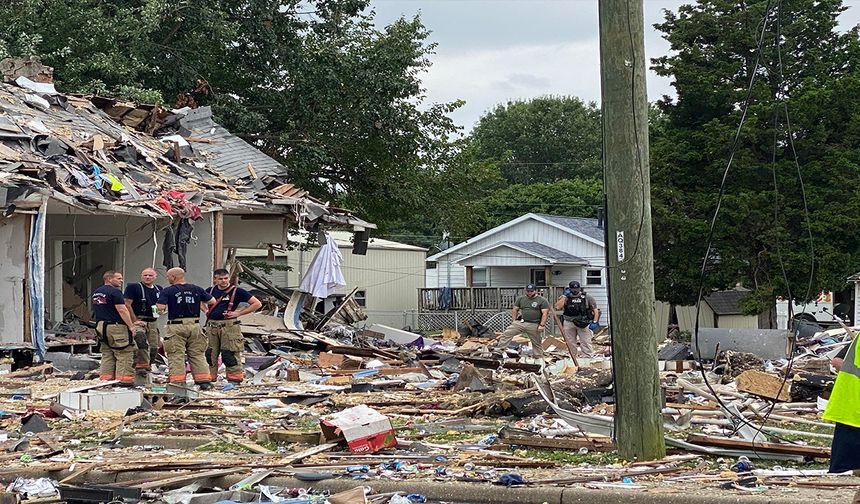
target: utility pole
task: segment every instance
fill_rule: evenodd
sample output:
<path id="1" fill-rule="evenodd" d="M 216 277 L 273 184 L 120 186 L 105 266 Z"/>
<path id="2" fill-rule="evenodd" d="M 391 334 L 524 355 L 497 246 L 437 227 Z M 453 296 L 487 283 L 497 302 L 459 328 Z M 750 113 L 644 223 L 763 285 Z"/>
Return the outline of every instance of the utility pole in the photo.
<path id="1" fill-rule="evenodd" d="M 615 434 L 619 455 L 624 459 L 653 460 L 665 457 L 661 409 L 660 386 L 657 364 L 657 327 L 655 309 L 653 252 L 651 233 L 650 184 L 648 133 L 648 112 L 644 42 L 643 0 L 599 0 L 599 10 L 605 191 L 607 203 L 607 241 L 606 245 L 610 296 L 616 403 Z"/>

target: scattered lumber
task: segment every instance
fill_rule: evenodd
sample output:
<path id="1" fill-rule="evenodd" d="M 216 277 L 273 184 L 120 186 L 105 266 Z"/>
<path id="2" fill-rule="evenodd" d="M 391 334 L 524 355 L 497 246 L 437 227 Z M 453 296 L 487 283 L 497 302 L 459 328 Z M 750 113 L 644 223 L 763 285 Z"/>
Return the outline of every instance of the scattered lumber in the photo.
<path id="1" fill-rule="evenodd" d="M 793 455 L 808 456 L 818 458 L 830 458 L 830 448 L 799 445 L 784 443 L 752 442 L 739 439 L 703 435 L 699 434 L 690 434 L 687 438 L 688 442 L 705 446 L 711 446 L 723 448 L 737 449 Z"/>

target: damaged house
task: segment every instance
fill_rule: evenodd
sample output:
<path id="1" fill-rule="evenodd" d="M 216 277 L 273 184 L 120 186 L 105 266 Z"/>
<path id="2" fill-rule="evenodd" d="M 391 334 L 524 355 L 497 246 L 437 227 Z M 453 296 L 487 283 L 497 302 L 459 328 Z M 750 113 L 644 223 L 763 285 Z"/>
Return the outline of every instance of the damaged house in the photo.
<path id="1" fill-rule="evenodd" d="M 50 82 L 38 82 L 22 76 L 6 76 L 7 83 L 0 84 L 0 239 L 5 246 L 0 254 L 0 282 L 5 296 L 0 306 L 1 344 L 34 347 L 37 355 L 45 355 L 46 333 L 71 316 L 89 318 L 88 295 L 101 284 L 104 270 L 122 271 L 127 282 L 135 282 L 142 268 L 155 266 L 163 283 L 167 267 L 185 266 L 190 282 L 209 286 L 213 267 L 224 264 L 225 246 L 253 247 L 260 243 L 285 243 L 290 229 L 342 227 L 365 238 L 373 225 L 310 197 L 305 191 L 283 182 L 286 168 L 215 123 L 208 107 L 170 111 L 157 106 L 138 106 L 100 97 L 80 97 L 58 93 Z"/>

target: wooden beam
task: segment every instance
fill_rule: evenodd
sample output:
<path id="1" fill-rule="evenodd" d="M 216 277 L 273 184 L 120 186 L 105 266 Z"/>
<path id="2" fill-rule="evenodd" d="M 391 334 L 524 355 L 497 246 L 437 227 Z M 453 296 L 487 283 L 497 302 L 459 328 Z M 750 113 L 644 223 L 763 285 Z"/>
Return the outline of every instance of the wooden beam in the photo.
<path id="1" fill-rule="evenodd" d="M 479 358 L 476 357 L 460 356 L 459 355 L 455 357 L 459 360 L 471 363 L 480 368 L 491 369 L 499 369 L 500 361 L 495 359 Z M 536 364 L 523 363 L 512 361 L 503 361 L 501 363 L 503 368 L 508 369 L 520 370 L 530 372 L 538 372 L 540 369 L 540 365 Z"/>
<path id="2" fill-rule="evenodd" d="M 469 287 L 473 287 L 473 266 L 466 266 L 466 286 Z"/>
<path id="3" fill-rule="evenodd" d="M 586 438 L 545 438 L 538 436 L 517 436 L 505 435 L 499 438 L 499 441 L 505 444 L 542 448 L 558 449 L 565 450 L 578 450 L 584 447 L 592 451 L 596 451 L 605 452 L 614 450 L 615 447 L 611 440 L 607 438 L 592 439 Z"/>
<path id="4" fill-rule="evenodd" d="M 748 450 L 753 451 L 795 455 L 809 456 L 817 458 L 830 458 L 830 448 L 799 445 L 785 443 L 751 442 L 744 440 L 695 434 L 691 434 L 687 438 L 688 442 L 705 446 L 711 446 L 723 448 Z"/>
<path id="5" fill-rule="evenodd" d="M 223 253 L 224 249 L 223 228 L 223 211 L 215 211 L 213 215 L 214 224 L 213 229 L 214 263 L 216 269 L 224 267 L 224 257 Z"/>
<path id="6" fill-rule="evenodd" d="M 170 477 L 139 485 L 140 490 L 147 490 L 159 488 L 165 489 L 180 486 L 197 480 L 213 478 L 224 476 L 248 470 L 244 468 L 232 468 L 202 472 L 197 472 L 190 474 Z"/>
<path id="7" fill-rule="evenodd" d="M 545 281 L 547 287 L 551 287 L 553 285 L 552 278 L 552 266 L 550 265 L 545 265 L 544 267 Z M 551 294 L 551 289 L 548 289 L 548 297 L 552 297 Z"/>

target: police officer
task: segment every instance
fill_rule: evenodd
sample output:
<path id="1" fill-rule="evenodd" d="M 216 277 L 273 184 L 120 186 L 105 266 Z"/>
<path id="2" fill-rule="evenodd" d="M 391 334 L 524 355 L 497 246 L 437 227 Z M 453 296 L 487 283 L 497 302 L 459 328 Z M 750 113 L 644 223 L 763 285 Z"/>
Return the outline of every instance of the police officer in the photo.
<path id="1" fill-rule="evenodd" d="M 585 293 L 578 281 L 571 281 L 563 295 L 559 297 L 554 306 L 557 311 L 563 309 L 563 318 L 564 322 L 562 332 L 569 348 L 575 349 L 578 340 L 583 354 L 589 357 L 593 355 L 592 341 L 594 329 L 598 328 L 599 311 L 595 299 L 591 296 Z"/>
<path id="2" fill-rule="evenodd" d="M 244 347 L 244 339 L 237 318 L 256 311 L 263 305 L 260 301 L 245 290 L 231 284 L 229 272 L 225 269 L 216 269 L 213 274 L 214 285 L 206 290 L 215 300 L 215 304 L 209 311 L 207 315 L 206 331 L 208 335 L 209 348 L 206 352 L 206 356 L 209 366 L 212 382 L 217 381 L 218 363 L 219 353 L 226 368 L 226 379 L 230 382 L 238 384 L 244 379 L 244 371 L 242 365 L 242 351 Z M 242 309 L 237 308 L 243 303 L 247 304 Z"/>
<path id="3" fill-rule="evenodd" d="M 199 286 L 186 283 L 185 272 L 182 268 L 171 268 L 167 273 L 167 279 L 171 285 L 161 291 L 157 301 L 157 310 L 168 315 L 164 344 L 168 362 L 170 383 L 184 384 L 186 380 L 185 361 L 187 356 L 194 382 L 203 390 L 212 389 L 211 378 L 205 355 L 209 343 L 200 326 L 200 312 L 216 304 L 212 296 Z"/>
<path id="4" fill-rule="evenodd" d="M 114 271 L 106 271 L 103 276 L 104 284 L 93 292 L 91 300 L 97 331 L 101 345 L 100 379 L 105 381 L 118 380 L 123 386 L 134 386 L 134 379 L 133 358 L 135 347 L 132 335 L 141 324 L 134 322 L 124 301 L 122 293 L 119 289 L 123 282 L 122 274 Z"/>
<path id="5" fill-rule="evenodd" d="M 537 295 L 535 284 L 528 284 L 525 289 L 526 295 L 517 298 L 512 307 L 512 323 L 501 335 L 496 349 L 504 351 L 515 336 L 526 333 L 531 342 L 533 356 L 542 361 L 543 359 L 542 337 L 550 307 L 549 303 L 544 297 Z"/>
<path id="6" fill-rule="evenodd" d="M 131 283 L 127 285 L 123 294 L 126 305 L 130 311 L 132 320 L 136 322 L 140 321 L 144 323 L 143 327 L 145 336 L 136 341 L 137 349 L 135 353 L 134 366 L 139 375 L 144 376 L 150 371 L 151 364 L 156 362 L 160 341 L 159 330 L 156 323 L 158 314 L 156 308 L 158 297 L 163 288 L 155 283 L 157 276 L 156 270 L 147 267 L 141 273 L 141 281 L 137 283 Z"/>
<path id="7" fill-rule="evenodd" d="M 834 433 L 832 443 L 829 472 L 840 473 L 853 470 L 855 476 L 860 475 L 860 430 L 860 364 L 860 356 L 857 352 L 858 338 L 855 337 L 844 353 L 840 351 L 839 361 L 834 362 L 839 368 L 836 380 L 823 416 L 824 419 L 835 423 Z M 851 503 L 860 504 L 860 489 L 855 494 Z"/>

